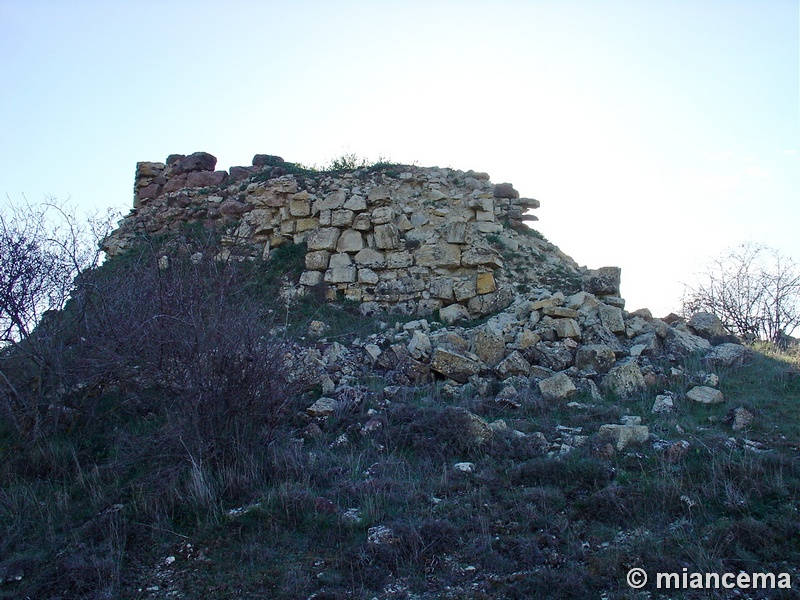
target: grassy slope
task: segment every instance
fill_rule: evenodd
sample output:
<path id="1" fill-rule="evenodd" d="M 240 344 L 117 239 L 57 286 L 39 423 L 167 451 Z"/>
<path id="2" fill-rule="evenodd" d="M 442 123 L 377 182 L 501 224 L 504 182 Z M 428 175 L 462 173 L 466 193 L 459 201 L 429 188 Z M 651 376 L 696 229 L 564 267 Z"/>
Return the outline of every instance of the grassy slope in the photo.
<path id="1" fill-rule="evenodd" d="M 23 579 L 0 584 L 0 598 L 160 598 L 177 591 L 176 597 L 355 598 L 451 597 L 456 598 L 639 598 L 625 586 L 625 572 L 636 565 L 654 571 L 790 571 L 798 589 L 800 554 L 800 476 L 799 445 L 800 357 L 762 348 L 749 366 L 721 373 L 725 406 L 697 407 L 678 401 L 675 414 L 657 419 L 649 412 L 656 390 L 623 403 L 610 399 L 585 409 L 546 404 L 532 397 L 515 410 L 472 396 L 451 397 L 440 383 L 422 387 L 386 405 L 380 402 L 380 383 L 371 382 L 366 402 L 319 423 L 321 434 L 298 443 L 298 432 L 309 423 L 302 411 L 317 396 L 293 396 L 287 415 L 262 444 L 254 443 L 230 460 L 206 465 L 181 444 L 165 444 L 174 414 L 159 409 L 164 391 L 157 386 L 141 388 L 135 410 L 124 395 L 98 391 L 93 418 L 26 445 L 0 420 L 0 575 L 9 580 L 18 572 Z M 689 454 L 674 463 L 648 445 L 609 455 L 595 433 L 601 424 L 616 422 L 621 414 L 641 414 L 657 438 L 690 442 Z M 557 426 L 580 427 L 589 440 L 565 456 L 551 456 L 534 435 L 520 438 L 503 431 L 481 446 L 469 435 L 460 405 L 490 420 L 501 419 L 524 433 L 543 432 L 550 442 L 564 434 Z M 310 301 L 286 316 L 291 324 L 321 318 L 338 328 L 332 335 L 364 335 L 372 325 L 347 312 Z M 728 408 L 748 406 L 756 416 L 751 429 L 734 433 L 723 420 Z M 392 529 L 391 544 L 368 544 L 368 530 L 381 524 Z M 285 267 L 253 285 L 273 290 Z M 382 424 L 374 434 L 363 435 L 360 428 L 374 417 Z M 459 473 L 452 464 L 472 460 L 475 473 Z M 765 444 L 763 453 L 744 446 L 745 437 Z M 353 521 L 341 516 L 349 508 L 359 509 Z"/>

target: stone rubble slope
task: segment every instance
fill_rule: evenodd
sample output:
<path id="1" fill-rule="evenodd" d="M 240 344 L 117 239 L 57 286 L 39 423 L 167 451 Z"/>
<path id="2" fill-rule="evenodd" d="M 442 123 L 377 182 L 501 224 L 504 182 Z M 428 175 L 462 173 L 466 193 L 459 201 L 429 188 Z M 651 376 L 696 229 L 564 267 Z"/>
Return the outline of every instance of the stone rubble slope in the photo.
<path id="1" fill-rule="evenodd" d="M 445 392 L 456 398 L 464 390 L 514 410 L 531 399 L 567 403 L 577 394 L 601 403 L 604 393 L 625 402 L 652 389 L 667 389 L 675 379 L 697 384 L 682 399 L 665 392 L 655 397 L 650 419 L 674 410 L 675 402 L 724 403 L 714 368 L 743 364 L 750 350 L 730 341 L 716 316 L 702 312 L 688 321 L 655 319 L 647 309 L 627 313 L 620 291 L 620 270 L 614 266 L 593 270 L 580 266 L 524 224 L 537 218 L 526 212 L 539 206 L 536 200 L 521 198 L 510 183 L 492 184 L 484 172 L 392 165 L 338 172 L 310 172 L 274 156 L 256 155 L 251 166 L 215 172 L 216 158 L 206 153 L 170 156 L 165 163 L 138 162 L 133 210 L 102 244 L 110 256 L 128 250 L 139 236 L 175 233 L 188 224 L 199 223 L 223 231 L 221 259 L 269 258 L 271 250 L 287 243 L 306 243 L 305 268 L 297 284 L 301 289 L 322 288 L 329 297 L 356 300 L 365 315 L 385 310 L 418 316 L 416 320 L 347 344 L 324 339 L 325 323 L 315 322 L 308 328 L 312 341 L 296 347 L 291 362 L 298 375 L 321 386 L 322 394 L 307 410 L 309 419 L 324 419 L 376 395 L 363 382 L 377 374 L 388 384 L 377 396 L 385 403 L 420 385 L 442 379 Z M 613 453 L 651 438 L 641 416 L 628 416 L 620 423 L 603 425 L 598 433 Z M 565 429 L 551 450 L 560 454 L 586 441 L 584 432 Z M 469 413 L 483 439 L 505 423 L 488 423 Z M 709 372 L 687 373 L 680 365 L 698 355 Z M 654 440 L 669 452 L 685 454 L 689 443 Z M 366 435 L 380 427 L 379 411 L 371 410 L 372 418 L 360 431 Z M 749 422 L 741 407 L 735 418 L 738 427 Z M 480 325 L 469 321 L 488 316 Z"/>

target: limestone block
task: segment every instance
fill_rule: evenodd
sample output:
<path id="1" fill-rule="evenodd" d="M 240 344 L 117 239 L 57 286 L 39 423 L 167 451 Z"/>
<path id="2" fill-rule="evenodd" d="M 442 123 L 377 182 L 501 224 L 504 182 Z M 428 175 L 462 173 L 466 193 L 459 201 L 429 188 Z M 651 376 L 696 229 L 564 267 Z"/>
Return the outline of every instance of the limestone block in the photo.
<path id="1" fill-rule="evenodd" d="M 320 225 L 326 227 L 330 227 L 332 220 L 332 211 L 329 209 L 319 211 L 319 217 Z M 316 210 L 315 213 L 316 215 Z"/>
<path id="2" fill-rule="evenodd" d="M 703 404 L 713 404 L 722 403 L 725 401 L 722 392 L 714 388 L 706 386 L 696 386 L 686 393 L 686 398 L 695 402 Z"/>
<path id="3" fill-rule="evenodd" d="M 399 230 L 406 232 L 413 229 L 413 226 L 405 215 L 401 215 L 396 221 L 396 224 Z"/>
<path id="4" fill-rule="evenodd" d="M 348 254 L 344 253 L 339 253 L 331 255 L 329 263 L 329 268 L 332 269 L 349 266 L 352 264 L 352 259 Z"/>
<path id="5" fill-rule="evenodd" d="M 314 207 L 315 211 L 330 210 L 342 208 L 347 198 L 345 190 L 336 190 L 326 196 L 323 200 L 315 202 Z"/>
<path id="6" fill-rule="evenodd" d="M 458 244 L 462 244 L 466 243 L 466 236 L 467 224 L 464 222 L 452 222 L 446 226 L 446 241 L 449 243 Z"/>
<path id="7" fill-rule="evenodd" d="M 280 231 L 282 235 L 287 235 L 295 233 L 296 225 L 296 221 L 292 220 L 285 220 L 281 222 L 280 227 Z"/>
<path id="8" fill-rule="evenodd" d="M 429 356 L 432 349 L 432 345 L 429 336 L 418 330 L 414 330 L 412 337 L 407 346 L 407 348 L 412 357 L 418 359 Z"/>
<path id="9" fill-rule="evenodd" d="M 462 253 L 461 260 L 462 265 L 470 267 L 474 266 L 485 265 L 496 268 L 502 268 L 503 264 L 502 259 L 498 251 L 488 246 L 478 247 L 473 246 L 467 249 Z"/>
<path id="10" fill-rule="evenodd" d="M 487 294 L 476 296 L 468 301 L 468 308 L 471 314 L 478 315 L 485 315 L 495 313 L 507 307 L 513 302 L 514 294 L 510 288 L 501 287 L 494 292 Z"/>
<path id="11" fill-rule="evenodd" d="M 430 200 L 434 201 L 438 201 L 446 199 L 448 197 L 444 193 L 437 189 L 431 189 L 427 195 Z"/>
<path id="12" fill-rule="evenodd" d="M 438 347 L 434 350 L 431 358 L 430 367 L 433 370 L 449 378 L 462 383 L 466 383 L 470 376 L 478 373 L 481 368 L 481 363 L 477 356 L 469 354 L 464 354 Z"/>
<path id="13" fill-rule="evenodd" d="M 635 360 L 631 360 L 614 367 L 606 374 L 601 383 L 602 388 L 622 398 L 629 398 L 644 390 L 646 386 L 641 370 Z"/>
<path id="14" fill-rule="evenodd" d="M 342 232 L 338 240 L 336 248 L 338 252 L 359 252 L 364 248 L 363 236 L 357 231 L 349 229 Z"/>
<path id="15" fill-rule="evenodd" d="M 709 339 L 715 336 L 720 336 L 728 334 L 718 317 L 712 313 L 706 312 L 700 312 L 693 314 L 687 324 L 694 333 L 704 338 Z"/>
<path id="16" fill-rule="evenodd" d="M 292 199 L 289 204 L 289 211 L 292 216 L 297 217 L 306 217 L 310 216 L 311 212 L 311 205 L 309 200 L 305 199 Z"/>
<path id="17" fill-rule="evenodd" d="M 524 329 L 517 333 L 514 343 L 519 350 L 524 350 L 531 347 L 541 341 L 541 337 L 534 332 L 528 329 Z"/>
<path id="18" fill-rule="evenodd" d="M 375 208 L 372 212 L 372 224 L 377 225 L 386 224 L 393 220 L 395 216 L 395 210 L 391 207 L 386 206 Z"/>
<path id="19" fill-rule="evenodd" d="M 601 324 L 611 331 L 616 334 L 625 332 L 625 324 L 622 310 L 618 307 L 601 304 L 598 308 Z"/>
<path id="20" fill-rule="evenodd" d="M 470 314 L 466 307 L 460 304 L 451 304 L 451 305 L 444 307 L 439 310 L 439 317 L 441 321 L 447 324 L 452 324 L 458 321 L 470 319 Z"/>
<path id="21" fill-rule="evenodd" d="M 322 228 L 311 232 L 306 239 L 307 248 L 310 250 L 335 250 L 340 234 L 340 230 L 336 228 Z"/>
<path id="22" fill-rule="evenodd" d="M 727 367 L 740 366 L 748 362 L 752 356 L 752 351 L 748 348 L 739 344 L 729 343 L 724 343 L 713 348 L 706 358 L 709 363 L 715 366 L 723 366 Z"/>
<path id="23" fill-rule="evenodd" d="M 621 269 L 618 267 L 603 267 L 599 269 L 590 271 L 583 277 L 583 290 L 592 294 L 600 296 L 618 296 L 621 276 Z"/>
<path id="24" fill-rule="evenodd" d="M 357 270 L 355 266 L 351 265 L 349 266 L 345 266 L 329 269 L 325 273 L 324 280 L 329 283 L 351 283 L 356 281 L 357 277 Z"/>
<path id="25" fill-rule="evenodd" d="M 698 353 L 707 353 L 711 348 L 710 341 L 685 331 L 672 327 L 667 327 L 666 334 L 664 340 L 664 351 L 677 357 L 684 357 Z"/>
<path id="26" fill-rule="evenodd" d="M 419 266 L 451 268 L 455 268 L 461 265 L 461 251 L 460 246 L 454 244 L 444 243 L 438 243 L 436 244 L 426 244 L 419 247 L 414 253 L 415 262 Z"/>
<path id="27" fill-rule="evenodd" d="M 386 186 L 382 186 L 371 189 L 368 195 L 368 199 L 370 203 L 374 203 L 380 200 L 385 200 L 391 198 L 390 191 Z"/>
<path id="28" fill-rule="evenodd" d="M 428 223 L 429 219 L 428 219 L 427 215 L 422 212 L 417 211 L 412 214 L 410 220 L 411 224 L 415 227 L 420 227 Z"/>
<path id="29" fill-rule="evenodd" d="M 503 227 L 501 224 L 493 222 L 478 222 L 476 225 L 478 230 L 482 233 L 489 234 L 497 234 L 503 232 Z"/>
<path id="30" fill-rule="evenodd" d="M 479 273 L 476 282 L 476 290 L 478 294 L 486 294 L 496 290 L 496 284 L 493 273 L 488 272 L 486 273 Z"/>
<path id="31" fill-rule="evenodd" d="M 319 271 L 304 271 L 301 275 L 299 281 L 300 284 L 311 287 L 318 285 L 322 280 L 322 273 Z"/>
<path id="32" fill-rule="evenodd" d="M 377 284 L 379 280 L 377 273 L 371 269 L 367 268 L 358 268 L 358 282 L 360 283 L 372 285 Z"/>
<path id="33" fill-rule="evenodd" d="M 456 300 L 459 301 L 467 300 L 477 295 L 476 280 L 471 277 L 466 279 L 462 279 L 454 281 L 453 290 Z"/>
<path id="34" fill-rule="evenodd" d="M 613 366 L 616 361 L 615 353 L 612 348 L 601 344 L 587 344 L 579 348 L 576 353 L 575 360 L 575 365 L 578 369 L 586 371 L 593 371 L 599 373 L 605 373 Z"/>
<path id="35" fill-rule="evenodd" d="M 580 339 L 581 335 L 581 330 L 576 320 L 571 318 L 564 318 L 560 319 L 555 319 L 553 323 L 554 328 L 558 337 L 564 339 L 562 338 Z"/>
<path id="36" fill-rule="evenodd" d="M 310 251 L 305 256 L 305 263 L 306 269 L 321 271 L 326 270 L 329 265 L 330 252 L 323 250 L 318 251 Z"/>
<path id="37" fill-rule="evenodd" d="M 473 349 L 475 354 L 485 363 L 490 367 L 494 367 L 504 358 L 505 352 L 505 344 L 503 336 L 498 333 L 491 328 L 483 326 L 478 328 L 473 339 Z"/>
<path id="38" fill-rule="evenodd" d="M 355 261 L 359 266 L 372 268 L 373 269 L 382 269 L 386 267 L 386 259 L 383 253 L 377 251 L 371 248 L 364 248 L 359 250 L 355 256 Z"/>
<path id="39" fill-rule="evenodd" d="M 361 211 L 367 209 L 366 199 L 362 196 L 357 194 L 352 196 L 347 200 L 343 206 L 343 208 L 348 209 L 354 211 Z"/>
<path id="40" fill-rule="evenodd" d="M 401 251 L 399 252 L 392 252 L 387 254 L 387 267 L 391 269 L 403 268 L 410 267 L 413 263 L 413 257 L 408 251 Z"/>
<path id="41" fill-rule="evenodd" d="M 311 417 L 326 417 L 332 415 L 340 406 L 340 402 L 332 398 L 325 397 L 321 397 L 308 408 L 305 410 Z"/>
<path id="42" fill-rule="evenodd" d="M 319 225 L 319 219 L 315 218 L 301 218 L 296 220 L 296 226 L 295 230 L 298 233 L 309 231 L 318 227 Z"/>
<path id="43" fill-rule="evenodd" d="M 530 365 L 528 362 L 518 351 L 514 350 L 503 360 L 497 365 L 497 371 L 503 379 L 513 376 L 522 376 L 527 377 L 530 372 Z"/>
<path id="44" fill-rule="evenodd" d="M 543 397 L 547 400 L 563 400 L 576 393 L 577 389 L 570 377 L 563 372 L 542 380 L 538 384 L 539 389 Z"/>
<path id="45" fill-rule="evenodd" d="M 370 217 L 367 213 L 357 214 L 352 224 L 352 228 L 359 231 L 366 231 L 370 230 L 372 226 Z"/>
<path id="46" fill-rule="evenodd" d="M 374 234 L 375 246 L 380 249 L 395 249 L 400 245 L 400 241 L 398 228 L 392 224 L 380 224 L 375 226 Z M 373 221 L 374 219 L 374 211 L 373 213 Z"/>
<path id="47" fill-rule="evenodd" d="M 575 319 L 580 316 L 579 312 L 573 309 L 568 308 L 560 306 L 545 306 L 542 310 L 543 314 L 548 316 L 560 318 L 570 318 Z"/>
<path id="48" fill-rule="evenodd" d="M 430 280 L 429 289 L 431 296 L 446 300 L 450 300 L 454 298 L 453 287 L 453 280 L 449 277 L 437 277 Z"/>
<path id="49" fill-rule="evenodd" d="M 480 222 L 491 222 L 495 221 L 495 216 L 494 212 L 490 212 L 478 210 L 476 213 L 476 220 Z"/>
<path id="50" fill-rule="evenodd" d="M 355 212 L 345 209 L 332 210 L 331 225 L 335 227 L 350 227 L 354 219 Z"/>
<path id="51" fill-rule="evenodd" d="M 512 184 L 508 183 L 499 183 L 494 186 L 493 195 L 497 198 L 514 199 L 519 198 L 519 192 L 514 189 Z"/>
<path id="52" fill-rule="evenodd" d="M 614 445 L 617 451 L 623 451 L 629 444 L 639 444 L 647 442 L 649 438 L 649 431 L 647 427 L 642 425 L 614 424 L 607 424 L 600 427 L 599 434 L 601 438 L 607 440 Z"/>

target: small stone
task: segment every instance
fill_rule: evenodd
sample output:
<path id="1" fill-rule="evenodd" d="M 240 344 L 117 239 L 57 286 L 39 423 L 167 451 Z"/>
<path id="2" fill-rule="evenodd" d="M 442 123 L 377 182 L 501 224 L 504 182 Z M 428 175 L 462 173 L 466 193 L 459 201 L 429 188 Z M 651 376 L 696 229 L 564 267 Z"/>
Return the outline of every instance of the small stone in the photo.
<path id="1" fill-rule="evenodd" d="M 656 414 L 661 413 L 668 413 L 674 411 L 674 399 L 672 394 L 657 395 L 653 405 L 651 411 Z"/>
<path id="2" fill-rule="evenodd" d="M 453 468 L 457 471 L 464 473 L 472 473 L 475 471 L 475 467 L 474 463 L 470 462 L 461 462 L 454 464 Z"/>
<path id="3" fill-rule="evenodd" d="M 538 386 L 543 396 L 546 400 L 563 400 L 576 393 L 577 389 L 569 376 L 564 373 L 559 373 L 555 375 L 539 382 Z"/>
<path id="4" fill-rule="evenodd" d="M 703 404 L 715 404 L 724 402 L 724 396 L 719 390 L 706 386 L 696 386 L 689 391 L 686 395 L 687 399 Z"/>
<path id="5" fill-rule="evenodd" d="M 735 431 L 740 431 L 749 428 L 754 418 L 753 413 L 742 407 L 738 407 L 733 410 L 732 429 Z"/>
<path id="6" fill-rule="evenodd" d="M 649 431 L 646 426 L 638 425 L 610 424 L 600 426 L 599 436 L 603 439 L 607 439 L 614 444 L 617 451 L 623 451 L 629 444 L 639 444 L 647 441 L 649 437 Z"/>
<path id="7" fill-rule="evenodd" d="M 339 402 L 333 398 L 325 397 L 321 397 L 308 408 L 305 410 L 311 417 L 326 417 L 332 415 L 339 408 Z"/>

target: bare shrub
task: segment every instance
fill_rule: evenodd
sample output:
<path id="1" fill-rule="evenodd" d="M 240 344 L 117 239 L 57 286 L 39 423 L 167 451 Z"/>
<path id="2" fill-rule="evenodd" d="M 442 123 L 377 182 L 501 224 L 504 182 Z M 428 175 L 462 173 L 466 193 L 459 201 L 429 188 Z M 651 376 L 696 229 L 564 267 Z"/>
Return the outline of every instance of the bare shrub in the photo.
<path id="1" fill-rule="evenodd" d="M 701 311 L 708 311 L 717 315 L 727 329 L 740 336 L 749 339 L 760 339 L 780 343 L 800 325 L 800 271 L 796 262 L 772 248 L 754 243 L 745 243 L 727 251 L 712 261 L 704 273 L 698 275 L 698 284 L 686 287 L 682 310 L 686 315 Z"/>

